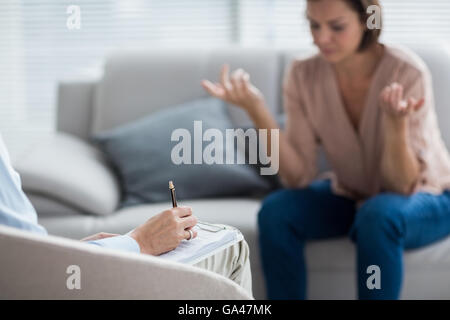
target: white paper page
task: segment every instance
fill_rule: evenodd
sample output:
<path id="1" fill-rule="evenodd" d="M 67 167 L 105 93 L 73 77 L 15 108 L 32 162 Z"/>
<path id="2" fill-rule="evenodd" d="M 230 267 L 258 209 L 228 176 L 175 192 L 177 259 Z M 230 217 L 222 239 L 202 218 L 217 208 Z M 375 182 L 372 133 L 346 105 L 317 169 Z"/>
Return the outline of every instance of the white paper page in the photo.
<path id="1" fill-rule="evenodd" d="M 231 244 L 240 240 L 241 239 L 239 230 L 233 229 L 225 229 L 218 232 L 211 232 L 198 228 L 196 225 L 194 228 L 197 232 L 197 237 L 191 240 L 183 240 L 177 248 L 161 255 L 159 257 L 169 260 L 188 263 L 193 260 L 198 260 L 199 257 L 206 256 L 214 250 L 227 244 L 227 243 Z"/>

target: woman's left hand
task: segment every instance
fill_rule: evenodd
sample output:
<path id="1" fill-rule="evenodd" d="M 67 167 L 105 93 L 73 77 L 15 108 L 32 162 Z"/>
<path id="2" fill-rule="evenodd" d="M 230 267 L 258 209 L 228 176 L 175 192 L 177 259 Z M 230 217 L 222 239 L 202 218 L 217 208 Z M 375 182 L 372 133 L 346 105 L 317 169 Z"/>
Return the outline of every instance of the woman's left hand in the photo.
<path id="1" fill-rule="evenodd" d="M 385 88 L 380 95 L 380 102 L 381 107 L 390 118 L 403 118 L 410 113 L 419 110 L 423 106 L 425 101 L 423 97 L 419 100 L 412 97 L 406 100 L 404 97 L 404 89 L 402 85 L 395 82 Z"/>

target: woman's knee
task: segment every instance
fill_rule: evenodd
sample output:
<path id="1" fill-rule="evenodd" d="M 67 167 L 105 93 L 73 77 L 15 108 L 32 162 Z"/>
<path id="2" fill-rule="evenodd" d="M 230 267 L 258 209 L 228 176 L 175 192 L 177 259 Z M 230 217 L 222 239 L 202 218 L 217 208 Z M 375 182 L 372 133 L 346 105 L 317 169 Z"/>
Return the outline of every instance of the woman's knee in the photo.
<path id="1" fill-rule="evenodd" d="M 290 190 L 279 190 L 268 195 L 263 201 L 260 209 L 258 213 L 258 225 L 260 229 L 264 229 L 271 228 L 275 222 L 277 224 L 282 217 L 283 208 L 290 199 Z"/>
<path id="2" fill-rule="evenodd" d="M 397 238 L 403 236 L 403 221 L 404 201 L 403 196 L 391 193 L 383 193 L 369 199 L 361 206 L 356 215 L 355 220 L 350 233 L 351 237 L 354 241 L 368 239 L 385 234 Z"/>
<path id="3" fill-rule="evenodd" d="M 311 224 L 312 220 L 317 218 L 311 206 L 312 196 L 313 191 L 307 188 L 304 189 L 286 189 L 275 192 L 269 195 L 263 202 L 260 210 L 258 214 L 258 225 L 260 233 L 279 235 L 279 232 L 275 233 L 271 231 L 276 230 L 286 233 L 295 232 L 297 237 L 303 237 L 305 229 Z"/>

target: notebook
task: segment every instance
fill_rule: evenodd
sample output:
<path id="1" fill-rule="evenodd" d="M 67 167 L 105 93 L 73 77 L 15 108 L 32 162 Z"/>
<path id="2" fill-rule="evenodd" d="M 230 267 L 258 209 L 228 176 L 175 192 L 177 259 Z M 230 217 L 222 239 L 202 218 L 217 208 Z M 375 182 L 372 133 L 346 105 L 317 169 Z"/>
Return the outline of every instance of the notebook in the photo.
<path id="1" fill-rule="evenodd" d="M 212 224 L 199 222 L 194 228 L 197 233 L 197 237 L 191 240 L 183 240 L 176 249 L 158 256 L 161 258 L 192 265 L 244 239 L 243 236 L 239 230 L 235 228 L 223 225 L 214 225 Z"/>

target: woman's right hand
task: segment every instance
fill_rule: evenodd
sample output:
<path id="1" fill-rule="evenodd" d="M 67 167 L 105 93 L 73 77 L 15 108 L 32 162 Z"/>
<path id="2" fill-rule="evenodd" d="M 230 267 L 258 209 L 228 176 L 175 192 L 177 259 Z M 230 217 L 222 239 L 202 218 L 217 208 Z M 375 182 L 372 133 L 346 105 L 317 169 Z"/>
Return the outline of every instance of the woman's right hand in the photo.
<path id="1" fill-rule="evenodd" d="M 229 67 L 226 63 L 222 68 L 221 72 L 220 83 L 213 83 L 208 80 L 203 80 L 201 83 L 205 90 L 211 95 L 224 101 L 235 105 L 249 112 L 250 112 L 262 105 L 264 105 L 264 96 L 256 87 L 251 84 L 249 74 L 242 69 L 236 69 L 229 77 Z"/>

